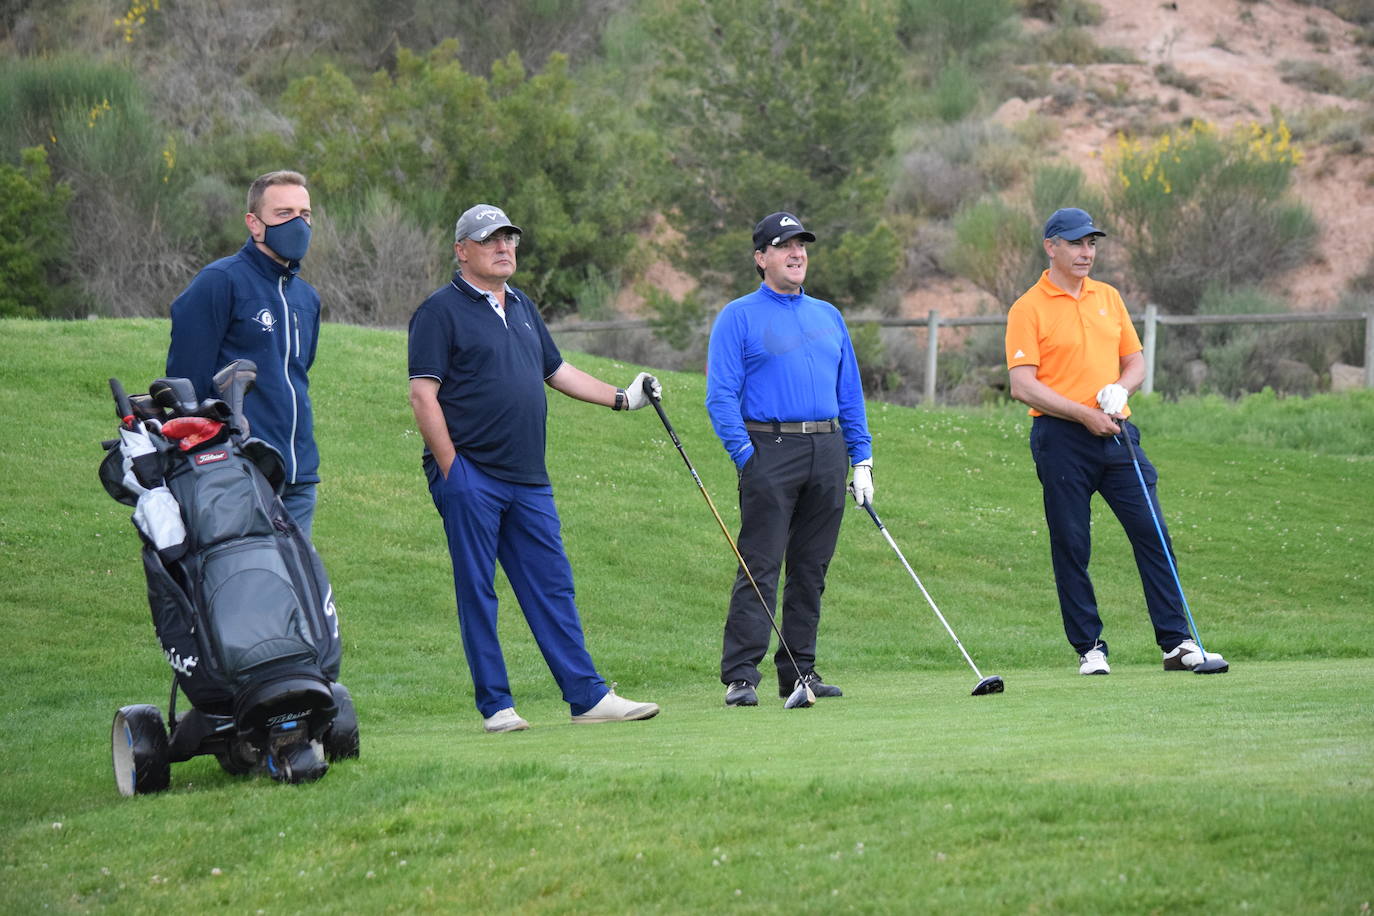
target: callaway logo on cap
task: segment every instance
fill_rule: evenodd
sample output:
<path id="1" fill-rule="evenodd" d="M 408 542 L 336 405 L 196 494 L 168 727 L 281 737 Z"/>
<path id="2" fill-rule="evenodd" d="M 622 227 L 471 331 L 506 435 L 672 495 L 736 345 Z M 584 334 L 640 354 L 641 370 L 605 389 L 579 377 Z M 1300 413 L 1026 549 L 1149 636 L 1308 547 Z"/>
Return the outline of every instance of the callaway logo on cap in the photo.
<path id="1" fill-rule="evenodd" d="M 796 236 L 807 242 L 815 242 L 815 236 L 806 230 L 798 219 L 791 213 L 781 211 L 769 215 L 759 222 L 754 229 L 753 238 L 755 250 L 761 250 L 766 247 L 779 245 Z"/>

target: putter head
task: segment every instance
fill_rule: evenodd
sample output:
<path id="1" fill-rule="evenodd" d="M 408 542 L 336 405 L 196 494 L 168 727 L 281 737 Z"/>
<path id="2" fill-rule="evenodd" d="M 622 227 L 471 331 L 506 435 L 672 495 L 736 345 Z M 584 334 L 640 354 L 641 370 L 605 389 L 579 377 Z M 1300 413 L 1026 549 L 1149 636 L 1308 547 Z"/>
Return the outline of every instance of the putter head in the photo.
<path id="1" fill-rule="evenodd" d="M 1004 682 L 1000 676 L 993 675 L 984 678 L 977 683 L 973 689 L 971 695 L 976 696 L 995 694 L 1004 692 Z"/>
<path id="2" fill-rule="evenodd" d="M 1229 670 L 1229 665 L 1222 656 L 1215 654 L 1206 654 L 1203 661 L 1191 670 L 1196 674 L 1211 674 L 1224 673 Z"/>
<path id="3" fill-rule="evenodd" d="M 785 709 L 808 708 L 814 705 L 815 697 L 810 687 L 802 681 L 798 680 L 794 689 L 783 705 Z"/>

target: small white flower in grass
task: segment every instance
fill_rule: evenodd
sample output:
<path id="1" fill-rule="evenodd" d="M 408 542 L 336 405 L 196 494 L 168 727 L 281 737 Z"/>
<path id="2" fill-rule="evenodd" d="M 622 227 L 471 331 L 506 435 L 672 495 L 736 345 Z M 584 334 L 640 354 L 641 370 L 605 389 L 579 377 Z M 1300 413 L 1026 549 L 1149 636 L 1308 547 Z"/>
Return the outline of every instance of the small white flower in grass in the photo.
<path id="1" fill-rule="evenodd" d="M 637 860 L 642 860 L 644 857 L 642 852 L 637 852 L 635 856 L 636 861 Z"/>
<path id="2" fill-rule="evenodd" d="M 369 871 L 365 874 L 366 879 L 371 879 L 375 878 L 375 872 Z"/>
<path id="3" fill-rule="evenodd" d="M 101 867 L 101 874 L 106 876 L 110 875 L 110 871 L 108 867 Z"/>
<path id="4" fill-rule="evenodd" d="M 51 824 L 53 830 L 60 830 L 63 826 L 62 822 L 55 822 Z"/>
<path id="5" fill-rule="evenodd" d="M 400 860 L 399 863 L 399 867 L 406 867 L 408 863 L 407 860 Z"/>
<path id="6" fill-rule="evenodd" d="M 279 838 L 283 838 L 286 836 L 285 832 L 279 832 L 278 836 Z"/>
<path id="7" fill-rule="evenodd" d="M 713 867 L 718 867 L 721 863 L 719 859 L 713 859 L 712 863 Z"/>
<path id="8" fill-rule="evenodd" d="M 213 876 L 220 876 L 223 874 L 222 870 L 218 867 L 213 867 L 209 873 Z"/>
<path id="9" fill-rule="evenodd" d="M 742 894 L 742 890 L 738 888 L 737 887 L 734 891 L 734 895 L 737 896 L 741 896 Z"/>
<path id="10" fill-rule="evenodd" d="M 1127 879 L 1126 874 L 1119 874 L 1118 879 L 1120 883 L 1125 883 Z"/>
<path id="11" fill-rule="evenodd" d="M 838 896 L 840 890 L 836 889 L 832 889 L 831 894 L 833 896 Z"/>
<path id="12" fill-rule="evenodd" d="M 942 862 L 946 861 L 947 857 L 945 853 L 938 851 L 935 854 L 935 860 L 938 862 Z"/>

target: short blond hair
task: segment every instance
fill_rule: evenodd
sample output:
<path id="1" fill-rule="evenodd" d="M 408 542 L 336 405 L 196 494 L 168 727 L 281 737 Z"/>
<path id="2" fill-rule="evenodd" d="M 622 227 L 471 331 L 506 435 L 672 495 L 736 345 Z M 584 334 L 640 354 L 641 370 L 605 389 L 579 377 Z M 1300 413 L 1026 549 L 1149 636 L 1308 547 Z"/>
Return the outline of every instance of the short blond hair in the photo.
<path id="1" fill-rule="evenodd" d="M 278 170 L 263 174 L 254 180 L 250 186 L 247 196 L 247 212 L 257 215 L 257 210 L 261 203 L 262 198 L 267 188 L 276 185 L 295 185 L 306 187 L 306 178 L 299 172 L 288 170 Z"/>

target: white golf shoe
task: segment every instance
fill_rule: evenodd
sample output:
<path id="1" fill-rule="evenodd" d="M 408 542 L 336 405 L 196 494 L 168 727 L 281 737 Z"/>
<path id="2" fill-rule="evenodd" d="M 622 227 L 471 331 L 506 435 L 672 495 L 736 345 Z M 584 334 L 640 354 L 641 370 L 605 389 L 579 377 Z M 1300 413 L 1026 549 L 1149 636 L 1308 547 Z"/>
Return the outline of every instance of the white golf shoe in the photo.
<path id="1" fill-rule="evenodd" d="M 1171 651 L 1163 655 L 1163 669 L 1167 671 L 1190 671 L 1196 668 L 1205 659 L 1202 651 L 1195 641 L 1189 639 L 1181 643 Z"/>
<path id="2" fill-rule="evenodd" d="M 1099 649 L 1095 648 L 1080 656 L 1080 675 L 1110 675 L 1110 668 L 1105 653 Z"/>
<path id="3" fill-rule="evenodd" d="M 639 703 L 617 696 L 614 683 L 611 688 L 597 704 L 585 712 L 571 717 L 573 724 L 581 724 L 641 720 L 651 718 L 659 713 L 660 709 L 658 705 L 653 703 Z"/>
<path id="4" fill-rule="evenodd" d="M 507 707 L 497 711 L 492 716 L 484 718 L 484 730 L 489 733 L 495 733 L 524 730 L 529 729 L 529 723 L 517 714 L 513 707 Z"/>

